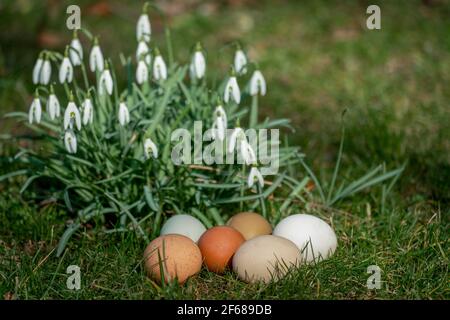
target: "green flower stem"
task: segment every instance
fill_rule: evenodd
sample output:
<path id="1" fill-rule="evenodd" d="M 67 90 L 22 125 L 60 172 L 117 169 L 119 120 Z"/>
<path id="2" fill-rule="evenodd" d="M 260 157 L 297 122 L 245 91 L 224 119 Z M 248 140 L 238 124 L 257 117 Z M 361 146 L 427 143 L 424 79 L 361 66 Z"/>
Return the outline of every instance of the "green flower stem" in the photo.
<path id="1" fill-rule="evenodd" d="M 255 128 L 257 124 L 258 118 L 258 95 L 253 95 L 252 98 L 251 110 L 250 115 L 250 125 L 249 123 L 250 128 Z"/>

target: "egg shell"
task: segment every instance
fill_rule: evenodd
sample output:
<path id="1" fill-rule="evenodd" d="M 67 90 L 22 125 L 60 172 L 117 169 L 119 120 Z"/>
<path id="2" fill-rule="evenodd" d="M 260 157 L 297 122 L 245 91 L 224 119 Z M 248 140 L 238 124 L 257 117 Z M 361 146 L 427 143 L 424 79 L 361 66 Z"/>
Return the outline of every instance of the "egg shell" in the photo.
<path id="1" fill-rule="evenodd" d="M 279 222 L 273 231 L 273 235 L 280 236 L 290 240 L 296 244 L 300 250 L 302 255 L 302 260 L 306 262 L 318 261 L 330 257 L 336 249 L 337 245 L 337 239 L 334 231 L 326 222 L 319 218 L 308 214 L 296 214 L 287 217 Z"/>
<path id="2" fill-rule="evenodd" d="M 154 239 L 147 247 L 144 253 L 145 269 L 150 277 L 160 283 L 162 282 L 162 269 L 163 271 L 164 279 L 166 283 L 177 278 L 179 283 L 184 283 L 190 276 L 194 275 L 200 271 L 202 263 L 202 258 L 200 250 L 196 244 L 189 238 L 183 235 L 169 234 Z"/>
<path id="3" fill-rule="evenodd" d="M 268 235 L 272 233 L 272 228 L 269 222 L 261 215 L 257 213 L 251 212 L 243 212 L 235 215 L 228 221 L 227 225 L 234 228 L 240 232 L 244 236 L 245 240 L 249 240 L 257 236 L 262 235 Z"/>
<path id="4" fill-rule="evenodd" d="M 211 271 L 219 274 L 224 272 L 227 266 L 231 264 L 232 257 L 236 251 L 245 240 L 241 233 L 231 227 L 225 226 L 216 226 L 206 231 L 199 239 L 198 244 L 202 254 L 205 266 Z"/>
<path id="5" fill-rule="evenodd" d="M 184 214 L 179 214 L 171 217 L 166 221 L 161 229 L 160 235 L 173 234 L 180 234 L 188 237 L 196 243 L 200 237 L 206 230 L 205 226 L 196 218 L 190 215 Z"/>
<path id="6" fill-rule="evenodd" d="M 297 246 L 291 241 L 281 237 L 270 235 L 262 235 L 247 241 L 238 249 L 234 256 L 232 261 L 233 269 L 238 275 L 240 279 L 246 282 L 251 283 L 262 281 L 266 283 L 272 280 L 276 281 L 282 278 L 291 270 L 299 265 L 301 260 L 301 255 Z"/>

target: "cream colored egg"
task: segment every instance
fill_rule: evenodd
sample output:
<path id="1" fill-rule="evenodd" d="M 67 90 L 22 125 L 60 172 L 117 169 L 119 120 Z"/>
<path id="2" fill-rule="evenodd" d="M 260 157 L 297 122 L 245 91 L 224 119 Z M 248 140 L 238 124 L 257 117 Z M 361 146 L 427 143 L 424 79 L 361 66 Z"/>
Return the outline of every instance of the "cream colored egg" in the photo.
<path id="1" fill-rule="evenodd" d="M 262 235 L 270 235 L 272 232 L 272 228 L 268 221 L 261 215 L 257 213 L 251 212 L 244 212 L 234 215 L 227 223 L 227 225 L 237 230 L 243 235 L 246 240 L 249 240 L 257 236 Z"/>
<path id="2" fill-rule="evenodd" d="M 250 283 L 261 281 L 266 283 L 272 280 L 277 281 L 283 277 L 293 268 L 299 265 L 301 258 L 300 252 L 295 244 L 287 239 L 271 235 L 262 235 L 254 238 L 243 243 L 235 254 L 232 263 L 233 269 L 238 275 L 241 280 Z"/>
<path id="3" fill-rule="evenodd" d="M 200 237 L 206 230 L 205 226 L 196 218 L 190 215 L 184 214 L 180 214 L 173 216 L 166 221 L 161 229 L 160 235 L 175 234 L 180 234 L 189 237 L 192 241 L 197 242 Z"/>
<path id="4" fill-rule="evenodd" d="M 273 232 L 273 235 L 283 237 L 290 240 L 295 243 L 301 252 L 303 261 L 308 262 L 317 261 L 330 257 L 336 249 L 337 245 L 337 240 L 335 232 L 326 222 L 317 217 L 306 214 L 296 214 L 287 217 L 278 223 Z"/>

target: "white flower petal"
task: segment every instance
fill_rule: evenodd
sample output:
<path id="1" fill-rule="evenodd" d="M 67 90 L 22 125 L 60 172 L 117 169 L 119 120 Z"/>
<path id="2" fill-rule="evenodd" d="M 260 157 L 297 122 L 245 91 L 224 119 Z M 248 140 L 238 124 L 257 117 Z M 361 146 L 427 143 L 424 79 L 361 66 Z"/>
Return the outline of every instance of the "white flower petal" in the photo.
<path id="1" fill-rule="evenodd" d="M 149 48 L 146 42 L 141 40 L 138 45 L 136 52 L 136 61 L 140 61 L 142 57 L 147 55 L 149 52 Z"/>
<path id="2" fill-rule="evenodd" d="M 65 132 L 64 141 L 66 149 L 68 152 L 73 154 L 77 152 L 77 140 L 75 135 L 72 130 L 68 130 Z"/>
<path id="3" fill-rule="evenodd" d="M 73 128 L 73 126 L 74 122 L 78 130 L 81 130 L 81 118 L 80 113 L 76 105 L 73 101 L 70 101 L 65 111 L 64 116 L 64 129 Z"/>
<path id="4" fill-rule="evenodd" d="M 86 98 L 83 103 L 82 105 L 83 115 L 83 120 L 82 118 L 83 125 L 92 124 L 93 120 L 93 108 L 92 101 L 88 98 Z"/>
<path id="5" fill-rule="evenodd" d="M 33 84 L 38 84 L 40 79 L 40 75 L 41 71 L 44 61 L 42 58 L 38 58 L 35 64 L 33 69 L 32 78 Z"/>
<path id="6" fill-rule="evenodd" d="M 158 150 L 156 146 L 153 141 L 149 138 L 147 138 L 144 142 L 144 150 L 145 158 L 149 160 L 152 155 L 155 158 L 159 157 L 158 156 Z"/>
<path id="7" fill-rule="evenodd" d="M 71 63 L 68 57 L 65 57 L 62 62 L 59 72 L 59 80 L 61 84 L 67 82 L 69 83 L 72 82 L 73 76 L 73 68 Z"/>
<path id="8" fill-rule="evenodd" d="M 138 66 L 136 72 L 136 77 L 137 83 L 141 85 L 142 84 L 148 81 L 148 73 L 149 73 L 147 65 L 145 61 L 141 59 L 138 64 Z"/>
<path id="9" fill-rule="evenodd" d="M 109 70 L 110 69 L 104 69 L 102 73 L 99 80 L 99 90 L 98 88 L 99 95 L 103 95 L 105 91 L 110 95 L 112 94 L 113 90 L 113 82 L 111 74 Z"/>
<path id="10" fill-rule="evenodd" d="M 51 75 L 51 64 L 49 60 L 47 59 L 45 59 L 43 63 L 42 68 L 40 75 L 40 83 L 44 85 L 48 85 L 50 81 Z"/>
<path id="11" fill-rule="evenodd" d="M 228 81 L 225 88 L 224 96 L 224 100 L 227 104 L 232 98 L 238 105 L 240 102 L 240 90 L 237 81 L 236 77 L 232 76 L 231 76 Z"/>
<path id="12" fill-rule="evenodd" d="M 98 71 L 103 71 L 104 67 L 104 60 L 102 52 L 99 46 L 100 45 L 94 45 L 91 51 L 89 59 L 90 70 L 93 72 Z"/>
<path id="13" fill-rule="evenodd" d="M 234 61 L 234 65 L 235 71 L 239 74 L 245 74 L 247 71 L 247 58 L 245 54 L 242 50 L 237 50 L 235 53 Z"/>
<path id="14" fill-rule="evenodd" d="M 153 76 L 155 80 L 165 80 L 167 77 L 167 68 L 165 63 L 161 55 L 157 55 L 154 60 L 153 69 Z"/>
<path id="15" fill-rule="evenodd" d="M 255 70 L 253 74 L 250 81 L 250 95 L 254 96 L 258 94 L 259 92 L 263 97 L 266 93 L 266 84 L 265 79 L 262 74 L 259 70 Z"/>
<path id="16" fill-rule="evenodd" d="M 73 66 L 77 66 L 82 64 L 83 56 L 83 51 L 81 43 L 78 38 L 75 38 L 71 41 L 69 53 L 71 62 L 72 62 Z"/>
<path id="17" fill-rule="evenodd" d="M 259 170 L 255 167 L 252 167 L 249 174 L 247 182 L 249 188 L 253 187 L 255 180 L 256 179 L 261 187 L 265 186 L 264 185 L 264 179 L 262 175 Z"/>
<path id="18" fill-rule="evenodd" d="M 121 102 L 119 106 L 119 115 L 118 113 L 119 123 L 123 126 L 125 126 L 129 121 L 129 111 L 125 103 L 123 102 Z"/>
<path id="19" fill-rule="evenodd" d="M 206 63 L 205 58 L 202 52 L 197 50 L 194 54 L 192 64 L 192 70 L 195 77 L 199 79 L 203 78 L 205 74 L 206 70 Z"/>
<path id="20" fill-rule="evenodd" d="M 34 99 L 30 107 L 29 114 L 29 122 L 31 125 L 34 121 L 38 124 L 39 124 L 41 120 L 42 110 L 41 103 L 39 98 L 34 98 Z"/>
<path id="21" fill-rule="evenodd" d="M 145 42 L 149 42 L 151 37 L 151 26 L 149 18 L 147 14 L 142 14 L 139 18 L 137 24 L 136 31 L 137 39 L 139 42 L 142 38 Z"/>
<path id="22" fill-rule="evenodd" d="M 60 113 L 60 104 L 58 99 L 55 94 L 50 94 L 50 95 L 47 101 L 47 111 L 49 115 L 51 120 L 53 120 L 58 117 L 59 117 Z"/>

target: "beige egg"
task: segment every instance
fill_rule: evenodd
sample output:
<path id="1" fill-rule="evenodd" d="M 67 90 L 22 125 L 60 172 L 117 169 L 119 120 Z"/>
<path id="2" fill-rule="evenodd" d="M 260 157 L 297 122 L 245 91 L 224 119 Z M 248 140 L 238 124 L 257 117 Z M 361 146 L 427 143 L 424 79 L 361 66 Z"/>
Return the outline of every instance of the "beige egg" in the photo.
<path id="1" fill-rule="evenodd" d="M 199 272 L 202 264 L 202 256 L 199 248 L 191 239 L 185 236 L 176 234 L 167 234 L 159 237 L 153 240 L 147 247 L 144 253 L 145 269 L 150 277 L 160 283 L 162 282 L 162 276 L 164 276 L 164 281 L 169 282 L 176 278 L 179 283 L 183 283 L 191 276 Z"/>
<path id="2" fill-rule="evenodd" d="M 272 280 L 277 281 L 286 275 L 291 269 L 296 267 L 300 264 L 301 258 L 301 253 L 297 246 L 291 241 L 277 236 L 269 235 L 262 235 L 245 242 L 238 250 L 235 254 L 232 263 L 233 269 L 238 275 L 241 280 L 250 283 L 261 281 L 266 283 Z"/>
<path id="3" fill-rule="evenodd" d="M 262 235 L 270 235 L 272 232 L 272 228 L 268 221 L 261 215 L 257 213 L 249 212 L 244 212 L 234 215 L 227 223 L 227 225 L 239 231 L 247 241 L 257 236 Z"/>

